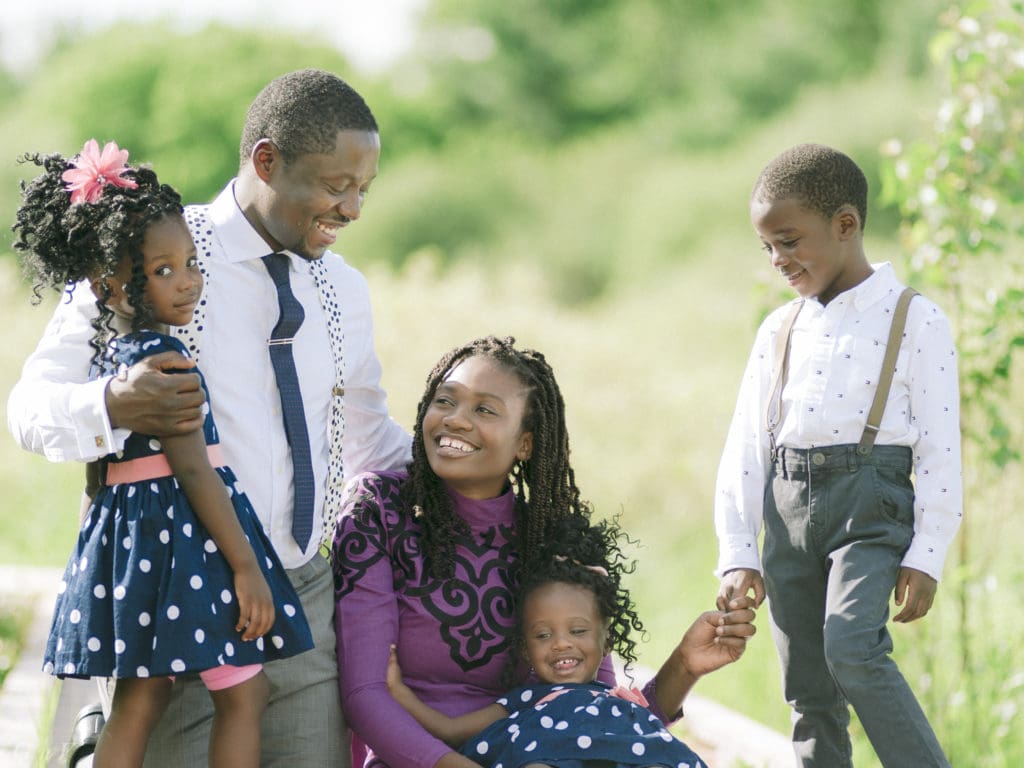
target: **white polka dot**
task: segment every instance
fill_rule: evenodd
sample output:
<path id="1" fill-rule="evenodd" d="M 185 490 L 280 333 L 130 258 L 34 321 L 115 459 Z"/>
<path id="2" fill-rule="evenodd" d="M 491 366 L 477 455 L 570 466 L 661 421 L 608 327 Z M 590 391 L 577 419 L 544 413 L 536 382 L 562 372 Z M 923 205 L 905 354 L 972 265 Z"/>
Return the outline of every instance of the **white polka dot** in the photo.
<path id="1" fill-rule="evenodd" d="M 87 567 L 89 562 L 87 556 L 83 556 L 79 562 L 79 568 L 84 571 Z"/>
<path id="2" fill-rule="evenodd" d="M 192 525 L 189 523 L 185 523 L 182 527 L 183 534 L 187 537 L 192 537 Z"/>
<path id="3" fill-rule="evenodd" d="M 166 612 L 167 618 L 173 621 L 177 619 L 180 615 L 180 609 L 175 605 L 171 605 L 167 608 Z"/>
<path id="4" fill-rule="evenodd" d="M 166 515 L 168 518 L 173 520 L 174 516 L 174 510 L 173 506 L 169 506 L 166 511 Z"/>
<path id="5" fill-rule="evenodd" d="M 593 705 L 590 705 L 585 708 L 585 711 L 589 714 L 595 716 L 599 714 L 599 711 L 597 707 Z"/>
<path id="6" fill-rule="evenodd" d="M 205 633 L 201 628 L 195 630 L 194 637 L 196 643 L 203 643 L 205 639 Z"/>
<path id="7" fill-rule="evenodd" d="M 631 748 L 634 755 L 641 756 L 645 753 L 645 746 L 641 743 L 634 743 Z"/>
<path id="8" fill-rule="evenodd" d="M 159 539 L 161 543 L 166 544 L 170 541 L 170 532 L 166 529 L 162 529 L 159 534 Z"/>
<path id="9" fill-rule="evenodd" d="M 87 643 L 87 648 L 92 652 L 96 652 L 100 650 L 101 646 L 100 640 L 96 637 L 90 637 Z"/>
<path id="10" fill-rule="evenodd" d="M 532 692 L 529 690 L 524 690 L 520 697 L 522 702 L 529 702 L 532 698 Z"/>
<path id="11" fill-rule="evenodd" d="M 143 666 L 138 666 L 136 672 L 136 677 L 145 678 L 149 677 L 149 669 Z"/>
<path id="12" fill-rule="evenodd" d="M 139 615 L 138 619 L 140 626 L 147 627 L 151 622 L 151 617 L 148 612 L 143 612 Z"/>
<path id="13" fill-rule="evenodd" d="M 136 490 L 135 486 L 131 484 L 128 488 L 127 493 L 127 497 L 130 498 L 134 497 Z"/>
<path id="14" fill-rule="evenodd" d="M 476 752 L 481 755 L 485 755 L 489 752 L 489 747 L 488 743 L 484 741 L 479 741 L 476 746 Z"/>
<path id="15" fill-rule="evenodd" d="M 232 642 L 226 642 L 224 648 L 225 654 L 229 657 L 234 657 L 234 647 Z"/>
<path id="16" fill-rule="evenodd" d="M 285 614 L 290 618 L 294 617 L 296 614 L 296 610 L 294 606 L 287 603 L 282 606 Z"/>
<path id="17" fill-rule="evenodd" d="M 132 541 L 129 536 L 125 536 L 122 541 L 122 545 L 125 550 L 130 550 L 132 545 Z"/>
<path id="18" fill-rule="evenodd" d="M 264 649 L 264 640 L 262 636 L 256 639 L 255 644 L 258 650 L 262 652 Z"/>
<path id="19" fill-rule="evenodd" d="M 122 585 L 117 585 L 113 591 L 114 599 L 121 600 L 125 597 L 126 591 L 125 587 Z"/>
<path id="20" fill-rule="evenodd" d="M 58 653 L 62 651 L 64 643 L 63 642 L 63 638 L 58 638 L 56 649 Z"/>
<path id="21" fill-rule="evenodd" d="M 69 620 L 71 624 L 78 624 L 81 620 L 81 612 L 77 609 L 73 609 L 69 615 Z"/>
<path id="22" fill-rule="evenodd" d="M 549 716 L 545 715 L 539 721 L 541 726 L 546 729 L 551 729 L 554 724 L 554 720 Z"/>
<path id="23" fill-rule="evenodd" d="M 106 586 L 102 584 L 98 584 L 94 587 L 93 592 L 94 596 L 98 599 L 104 599 L 106 596 Z"/>
<path id="24" fill-rule="evenodd" d="M 537 741 L 531 741 L 524 749 L 525 752 L 531 752 L 535 750 L 537 746 Z"/>
<path id="25" fill-rule="evenodd" d="M 158 487 L 156 483 L 154 482 L 155 483 L 151 483 L 149 489 L 151 493 L 157 493 L 158 491 Z"/>
<path id="26" fill-rule="evenodd" d="M 161 451 L 161 445 L 158 439 L 154 438 L 151 438 L 148 443 L 150 449 L 154 451 Z"/>
<path id="27" fill-rule="evenodd" d="M 229 590 L 225 588 L 220 594 L 221 601 L 225 604 L 230 604 L 232 600 L 232 594 Z"/>
<path id="28" fill-rule="evenodd" d="M 204 549 L 206 552 L 211 554 L 217 551 L 217 546 L 215 542 L 211 539 L 207 539 L 204 543 Z"/>
<path id="29" fill-rule="evenodd" d="M 282 637 L 278 635 L 271 636 L 271 641 L 275 648 L 279 650 L 283 648 L 284 644 L 284 641 Z"/>
<path id="30" fill-rule="evenodd" d="M 622 713 L 618 706 L 613 704 L 611 707 L 611 711 L 614 717 L 620 717 Z"/>
<path id="31" fill-rule="evenodd" d="M 114 649 L 116 654 L 121 654 L 125 651 L 126 645 L 123 639 L 117 638 L 114 643 Z"/>
<path id="32" fill-rule="evenodd" d="M 558 722 L 555 726 L 555 730 L 565 730 L 569 727 L 569 723 L 563 720 Z"/>
<path id="33" fill-rule="evenodd" d="M 64 674 L 74 674 L 75 670 L 75 664 L 69 662 L 64 665 Z"/>
<path id="34" fill-rule="evenodd" d="M 633 730 L 639 735 L 643 735 L 644 732 L 642 726 L 638 723 L 634 723 L 633 726 Z"/>
<path id="35" fill-rule="evenodd" d="M 202 578 L 198 575 L 193 575 L 190 579 L 189 583 L 191 587 L 195 590 L 199 590 L 202 586 L 203 582 Z"/>
<path id="36" fill-rule="evenodd" d="M 590 747 L 592 743 L 592 738 L 586 735 L 582 735 L 577 738 L 577 745 L 582 749 L 586 749 Z"/>
<path id="37" fill-rule="evenodd" d="M 186 667 L 184 661 L 180 659 L 174 659 L 171 663 L 171 670 L 176 673 L 180 673 L 184 671 Z"/>
<path id="38" fill-rule="evenodd" d="M 146 559 L 139 560 L 139 569 L 144 573 L 150 573 L 152 565 L 150 560 Z"/>
<path id="39" fill-rule="evenodd" d="M 43 669 L 44 673 L 48 674 L 52 674 L 54 669 L 53 663 L 48 661 L 44 665 Z"/>
<path id="40" fill-rule="evenodd" d="M 64 593 L 67 589 L 67 582 L 62 580 L 59 585 L 58 588 L 58 594 L 64 594 Z"/>
<path id="41" fill-rule="evenodd" d="M 265 563 L 267 571 L 268 570 L 272 570 L 274 566 L 273 565 L 273 561 L 268 555 L 265 559 Z"/>

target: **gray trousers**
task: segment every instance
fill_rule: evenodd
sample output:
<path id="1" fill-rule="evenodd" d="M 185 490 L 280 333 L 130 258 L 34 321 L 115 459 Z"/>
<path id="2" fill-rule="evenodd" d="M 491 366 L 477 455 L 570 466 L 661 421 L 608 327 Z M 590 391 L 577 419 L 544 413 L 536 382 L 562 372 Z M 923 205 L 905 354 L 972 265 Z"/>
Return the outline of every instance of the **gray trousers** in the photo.
<path id="1" fill-rule="evenodd" d="M 888 768 L 948 766 L 948 761 L 911 689 L 891 657 L 892 641 L 886 626 L 899 566 L 912 538 L 914 521 L 911 450 L 903 446 L 876 446 L 868 457 L 858 455 L 855 445 L 842 445 L 806 450 L 781 448 L 766 485 L 765 504 L 764 575 L 775 641 L 782 668 L 784 694 L 793 709 L 793 742 L 798 765 L 837 768 L 852 766 L 848 704 L 853 706 L 882 764 Z"/>
<path id="2" fill-rule="evenodd" d="M 271 689 L 269 704 L 262 718 L 261 767 L 266 768 L 349 768 L 350 760 L 348 738 L 340 706 L 334 622 L 333 576 L 325 559 L 317 554 L 309 563 L 287 572 L 297 591 L 311 628 L 315 649 L 296 656 L 267 663 L 264 667 Z M 206 765 L 213 709 L 211 698 L 198 676 L 178 676 L 173 687 L 169 706 L 156 728 L 148 744 L 145 768 L 177 768 Z"/>

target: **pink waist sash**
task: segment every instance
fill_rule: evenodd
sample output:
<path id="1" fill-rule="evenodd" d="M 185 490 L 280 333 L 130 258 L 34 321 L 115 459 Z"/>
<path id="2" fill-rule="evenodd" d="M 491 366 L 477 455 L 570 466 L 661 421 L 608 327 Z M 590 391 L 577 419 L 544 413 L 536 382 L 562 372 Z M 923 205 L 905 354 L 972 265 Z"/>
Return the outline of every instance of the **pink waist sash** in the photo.
<path id="1" fill-rule="evenodd" d="M 109 486 L 171 476 L 173 472 L 165 455 L 162 453 L 123 462 L 112 462 L 107 465 L 106 476 L 106 484 Z M 206 445 L 208 457 L 212 467 L 220 467 L 225 465 L 220 444 Z"/>

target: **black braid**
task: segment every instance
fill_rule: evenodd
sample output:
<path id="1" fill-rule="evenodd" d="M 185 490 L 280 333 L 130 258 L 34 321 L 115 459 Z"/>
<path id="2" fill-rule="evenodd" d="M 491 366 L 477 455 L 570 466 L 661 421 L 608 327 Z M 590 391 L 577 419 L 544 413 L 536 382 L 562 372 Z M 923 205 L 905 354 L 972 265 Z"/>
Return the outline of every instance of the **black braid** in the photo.
<path id="1" fill-rule="evenodd" d="M 544 543 L 552 526 L 566 516 L 589 518 L 590 508 L 581 498 L 569 460 L 569 444 L 563 399 L 553 372 L 542 354 L 533 350 L 515 348 L 514 339 L 489 336 L 473 341 L 446 354 L 431 371 L 417 411 L 408 481 L 403 492 L 407 508 L 422 518 L 425 554 L 432 574 L 437 578 L 449 578 L 454 572 L 454 541 L 457 534 L 468 535 L 468 527 L 455 513 L 443 483 L 430 468 L 426 455 L 422 428 L 423 420 L 438 387 L 459 363 L 473 356 L 486 357 L 515 374 L 528 391 L 522 430 L 533 432 L 532 457 L 513 466 L 511 478 L 517 501 L 517 532 L 520 555 L 527 558 Z"/>
<path id="2" fill-rule="evenodd" d="M 131 259 L 131 278 L 126 287 L 127 300 L 135 311 L 132 321 L 132 331 L 150 327 L 155 322 L 144 296 L 146 279 L 143 270 L 142 245 L 146 231 L 151 224 L 167 216 L 182 216 L 181 196 L 169 186 L 160 183 L 155 173 L 147 167 L 130 168 L 122 177 L 136 181 L 138 187 L 132 190 L 107 183 L 96 203 L 84 202 L 72 205 L 61 174 L 73 166 L 59 154 L 26 154 L 19 160 L 40 166 L 44 171 L 30 182 L 21 184 L 23 201 L 16 214 L 14 249 L 21 254 L 26 273 L 33 281 L 34 302 L 39 303 L 42 288 L 50 287 L 70 294 L 81 281 L 111 277 L 126 257 Z M 105 297 L 96 301 L 100 315 L 93 320 L 94 336 L 90 343 L 94 350 L 93 363 L 99 363 L 107 344 L 114 334 L 110 324 L 114 313 L 104 304 L 110 293 L 104 284 Z"/>

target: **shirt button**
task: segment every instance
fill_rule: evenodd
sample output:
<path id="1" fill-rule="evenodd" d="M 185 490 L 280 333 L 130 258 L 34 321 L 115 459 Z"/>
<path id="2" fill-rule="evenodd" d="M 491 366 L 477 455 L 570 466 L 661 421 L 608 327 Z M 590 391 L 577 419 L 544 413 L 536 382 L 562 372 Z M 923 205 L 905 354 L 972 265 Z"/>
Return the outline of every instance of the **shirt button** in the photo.
<path id="1" fill-rule="evenodd" d="M 814 465 L 819 466 L 823 465 L 825 463 L 826 459 L 825 455 L 820 452 L 816 452 L 811 455 L 811 460 Z"/>

